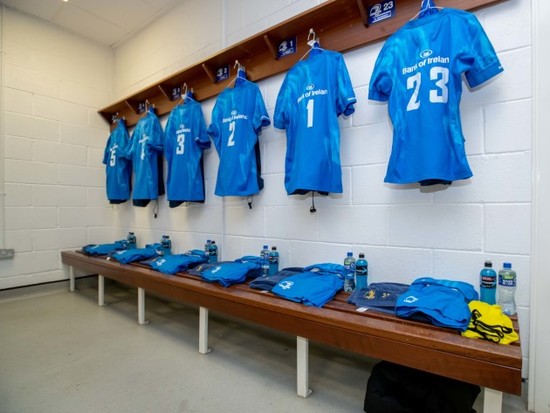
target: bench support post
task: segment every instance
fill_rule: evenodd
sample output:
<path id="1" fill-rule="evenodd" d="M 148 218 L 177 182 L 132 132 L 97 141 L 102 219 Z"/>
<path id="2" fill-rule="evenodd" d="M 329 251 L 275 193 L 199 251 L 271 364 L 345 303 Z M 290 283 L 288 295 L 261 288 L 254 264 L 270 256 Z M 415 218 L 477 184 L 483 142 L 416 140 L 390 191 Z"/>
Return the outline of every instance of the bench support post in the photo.
<path id="1" fill-rule="evenodd" d="M 309 388 L 308 363 L 309 349 L 309 343 L 308 339 L 298 336 L 297 337 L 297 392 L 298 396 L 305 398 L 309 396 L 313 392 Z"/>
<path id="2" fill-rule="evenodd" d="M 499 391 L 488 388 L 484 388 L 484 394 L 483 413 L 502 413 L 502 406 L 503 392 Z"/>
<path id="3" fill-rule="evenodd" d="M 74 272 L 74 268 L 71 264 L 69 267 L 69 290 L 70 292 L 74 292 L 75 290 L 75 281 Z"/>
<path id="4" fill-rule="evenodd" d="M 98 304 L 99 306 L 103 306 L 105 305 L 104 298 L 104 276 L 98 274 Z"/>
<path id="5" fill-rule="evenodd" d="M 207 354 L 212 350 L 208 348 L 208 316 L 209 310 L 206 308 L 201 306 L 199 309 L 199 353 L 203 354 Z"/>
<path id="6" fill-rule="evenodd" d="M 138 324 L 140 325 L 144 325 L 149 323 L 145 318 L 145 290 L 142 288 L 138 288 Z"/>

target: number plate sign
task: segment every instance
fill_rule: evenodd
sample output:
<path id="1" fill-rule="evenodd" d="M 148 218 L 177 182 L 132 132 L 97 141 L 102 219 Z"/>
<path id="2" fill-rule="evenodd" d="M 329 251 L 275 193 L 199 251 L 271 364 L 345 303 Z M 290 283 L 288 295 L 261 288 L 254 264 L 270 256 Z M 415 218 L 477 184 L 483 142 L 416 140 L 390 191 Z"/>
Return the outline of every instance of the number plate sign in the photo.
<path id="1" fill-rule="evenodd" d="M 217 69 L 216 74 L 216 83 L 219 82 L 220 82 L 229 78 L 230 68 L 228 64 L 227 66 L 221 67 Z"/>
<path id="2" fill-rule="evenodd" d="M 395 8 L 396 10 L 395 4 L 396 0 L 392 0 L 390 1 L 384 1 L 373 5 L 369 8 L 368 13 L 368 23 L 369 25 L 380 22 L 387 19 L 391 18 L 395 16 Z"/>
<path id="3" fill-rule="evenodd" d="M 281 42 L 278 47 L 277 56 L 279 58 L 280 58 L 296 53 L 297 47 L 297 37 L 295 36 L 292 38 L 286 39 Z"/>

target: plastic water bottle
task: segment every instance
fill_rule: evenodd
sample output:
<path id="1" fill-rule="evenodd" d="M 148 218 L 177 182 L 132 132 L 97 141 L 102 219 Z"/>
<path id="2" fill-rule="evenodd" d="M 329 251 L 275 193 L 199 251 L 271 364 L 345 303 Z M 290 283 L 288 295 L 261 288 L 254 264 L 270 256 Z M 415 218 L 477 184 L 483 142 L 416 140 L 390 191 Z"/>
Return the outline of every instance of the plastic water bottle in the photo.
<path id="1" fill-rule="evenodd" d="M 211 240 L 207 240 L 204 246 L 204 251 L 207 257 L 209 257 L 210 246 L 211 244 Z"/>
<path id="2" fill-rule="evenodd" d="M 357 289 L 368 286 L 368 263 L 365 257 L 364 253 L 359 253 L 359 257 L 356 262 L 355 275 L 355 281 Z"/>
<path id="3" fill-rule="evenodd" d="M 503 313 L 507 315 L 512 315 L 516 314 L 515 294 L 516 284 L 516 272 L 512 268 L 512 263 L 505 262 L 502 269 L 498 272 L 498 303 L 501 307 Z"/>
<path id="4" fill-rule="evenodd" d="M 171 255 L 171 241 L 168 235 L 163 235 L 161 241 L 161 255 L 165 256 L 170 255 Z"/>
<path id="5" fill-rule="evenodd" d="M 134 232 L 129 232 L 127 236 L 127 248 L 130 249 L 135 249 L 137 245 L 137 240 Z"/>
<path id="6" fill-rule="evenodd" d="M 497 275 L 490 260 L 486 260 L 483 268 L 480 273 L 480 300 L 487 303 L 492 305 L 496 303 L 496 297 Z"/>
<path id="7" fill-rule="evenodd" d="M 266 277 L 269 273 L 269 252 L 268 245 L 263 245 L 263 247 L 260 253 L 261 267 L 261 272 L 262 276 Z"/>
<path id="8" fill-rule="evenodd" d="M 214 240 L 212 240 L 209 247 L 208 256 L 208 262 L 211 263 L 217 263 L 218 261 L 218 247 Z"/>
<path id="9" fill-rule="evenodd" d="M 355 277 L 356 261 L 354 257 L 352 252 L 348 252 L 346 257 L 344 260 L 345 275 L 344 286 L 344 292 L 353 292 L 355 289 Z"/>
<path id="10" fill-rule="evenodd" d="M 268 259 L 269 263 L 269 275 L 273 275 L 278 272 L 279 268 L 279 254 L 277 250 L 276 246 L 272 246 L 269 255 Z"/>

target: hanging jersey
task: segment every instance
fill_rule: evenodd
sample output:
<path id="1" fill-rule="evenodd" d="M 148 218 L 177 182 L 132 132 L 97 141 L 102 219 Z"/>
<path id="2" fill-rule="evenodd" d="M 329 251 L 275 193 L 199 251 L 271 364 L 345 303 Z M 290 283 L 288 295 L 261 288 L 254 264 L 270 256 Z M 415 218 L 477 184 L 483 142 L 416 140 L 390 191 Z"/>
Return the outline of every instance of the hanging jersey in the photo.
<path id="1" fill-rule="evenodd" d="M 158 117 L 154 114 L 153 109 L 150 109 L 138 122 L 132 134 L 131 144 L 126 156 L 132 160 L 134 174 L 133 203 L 136 206 L 146 206 L 150 200 L 157 200 L 158 196 L 164 194 L 164 189 L 162 177 L 162 164 L 163 132 Z"/>
<path id="2" fill-rule="evenodd" d="M 409 22 L 387 40 L 378 56 L 369 86 L 369 99 L 389 102 L 388 110 L 393 126 L 393 142 L 385 182 L 402 184 L 417 182 L 425 182 L 452 181 L 470 178 L 472 174 L 466 158 L 459 109 L 462 87 L 462 73 L 472 89 L 503 71 L 498 58 L 489 40 L 475 15 L 468 12 L 446 8 L 437 13 Z"/>
<path id="3" fill-rule="evenodd" d="M 210 143 L 207 133 L 201 106 L 198 102 L 191 98 L 186 98 L 185 102 L 174 107 L 170 114 L 165 128 L 164 153 L 167 163 L 167 182 L 166 187 L 167 197 L 171 207 L 190 201 L 203 202 L 205 198 L 203 171 L 203 150 L 210 147 Z"/>
<path id="4" fill-rule="evenodd" d="M 258 86 L 249 80 L 237 81 L 234 88 L 226 88 L 218 97 L 212 113 L 212 122 L 207 131 L 212 138 L 220 159 L 215 191 L 217 196 L 247 196 L 257 194 L 263 187 L 263 180 L 261 176 L 260 154 L 258 140 L 258 135 L 262 128 L 270 124 L 269 117 Z"/>
<path id="5" fill-rule="evenodd" d="M 356 99 L 345 63 L 341 54 L 336 52 L 313 48 L 307 60 L 298 62 L 287 74 L 278 95 L 274 117 L 274 127 L 286 130 L 287 142 L 285 166 L 285 187 L 289 195 L 306 193 L 310 191 L 342 193 L 342 185 L 340 155 L 340 132 L 337 118 L 342 114 L 349 115 L 353 113 Z"/>
<path id="6" fill-rule="evenodd" d="M 125 152 L 127 151 L 130 139 L 124 120 L 119 119 L 115 128 L 110 135 L 107 142 L 104 153 L 103 162 L 106 166 L 106 186 L 107 198 L 111 204 L 120 204 L 130 199 L 132 166 L 130 161 L 124 157 Z"/>

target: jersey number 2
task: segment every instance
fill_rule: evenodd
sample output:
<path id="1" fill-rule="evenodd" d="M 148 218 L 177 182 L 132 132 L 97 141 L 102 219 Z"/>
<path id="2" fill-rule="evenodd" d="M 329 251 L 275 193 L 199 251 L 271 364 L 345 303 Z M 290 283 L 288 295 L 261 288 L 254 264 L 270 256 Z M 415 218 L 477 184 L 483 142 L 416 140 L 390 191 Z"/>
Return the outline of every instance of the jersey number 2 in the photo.
<path id="1" fill-rule="evenodd" d="M 229 147 L 231 147 L 235 145 L 234 137 L 235 133 L 235 122 L 233 121 L 229 123 L 229 128 L 230 134 L 227 145 Z"/>
<path id="2" fill-rule="evenodd" d="M 448 89 L 447 85 L 449 80 L 449 69 L 445 67 L 435 66 L 430 69 L 430 80 L 434 81 L 437 88 L 431 89 L 429 92 L 429 101 L 432 103 L 447 103 L 448 99 Z M 413 93 L 407 105 L 407 111 L 416 110 L 420 108 L 421 102 L 419 98 L 419 92 L 422 80 L 421 73 L 419 72 L 414 75 L 407 78 L 407 89 L 413 89 Z"/>

